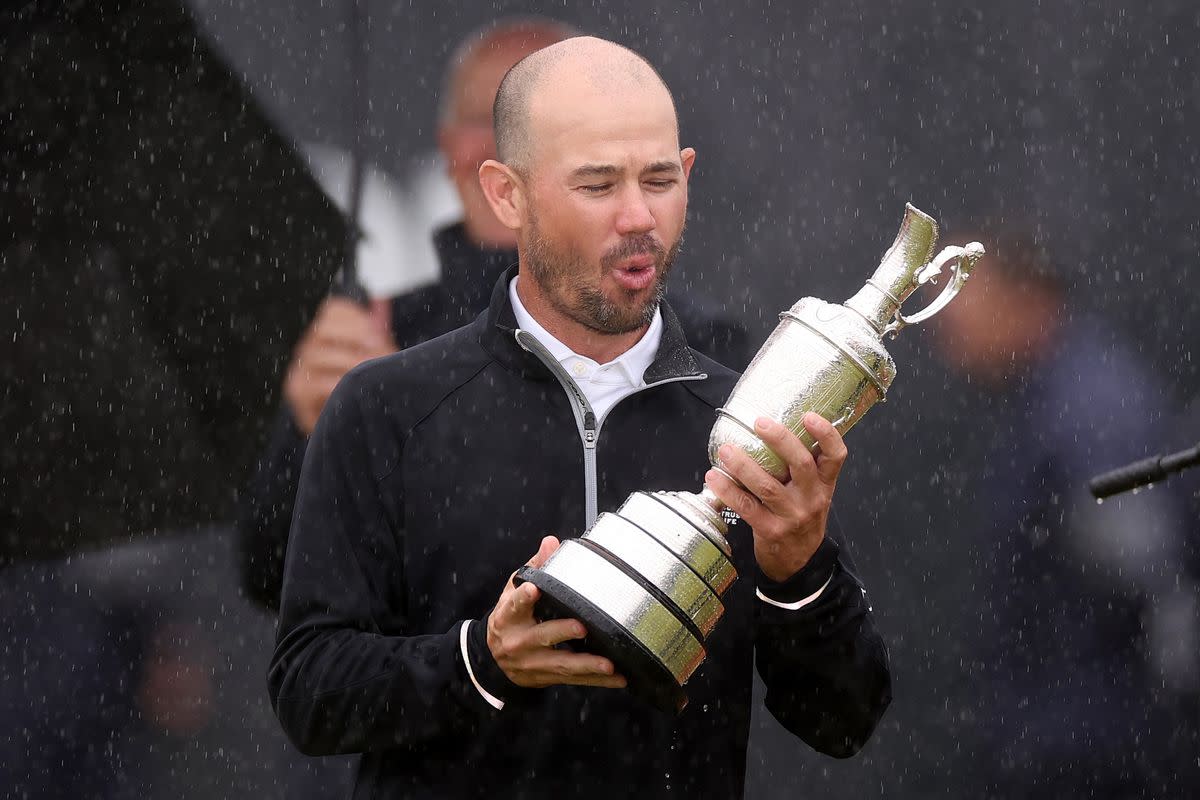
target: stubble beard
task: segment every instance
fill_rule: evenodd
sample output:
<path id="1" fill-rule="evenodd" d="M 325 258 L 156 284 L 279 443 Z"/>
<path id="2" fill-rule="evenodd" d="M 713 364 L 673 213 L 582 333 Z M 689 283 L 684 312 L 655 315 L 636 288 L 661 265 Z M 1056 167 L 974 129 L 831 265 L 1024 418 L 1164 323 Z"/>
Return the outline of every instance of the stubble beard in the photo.
<path id="1" fill-rule="evenodd" d="M 601 257 L 598 269 L 589 270 L 580 254 L 574 251 L 562 252 L 542 236 L 536 217 L 531 210 L 529 222 L 529 245 L 525 254 L 525 264 L 555 310 L 594 332 L 606 335 L 622 335 L 641 329 L 651 322 L 665 293 L 666 279 L 682 247 L 683 231 L 668 251 L 649 233 L 628 237 Z M 618 261 L 640 253 L 652 253 L 655 258 L 655 282 L 647 299 L 639 304 L 624 305 L 609 298 L 599 287 L 599 279 Z M 589 283 L 588 278 L 591 271 L 596 273 L 596 285 Z"/>

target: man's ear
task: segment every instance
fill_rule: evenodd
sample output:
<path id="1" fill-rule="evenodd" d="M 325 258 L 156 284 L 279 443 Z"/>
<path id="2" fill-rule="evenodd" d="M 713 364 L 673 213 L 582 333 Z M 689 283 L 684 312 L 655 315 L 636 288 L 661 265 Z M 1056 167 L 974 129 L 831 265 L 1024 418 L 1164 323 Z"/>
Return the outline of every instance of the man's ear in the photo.
<path id="1" fill-rule="evenodd" d="M 479 179 L 482 190 L 496 218 L 506 227 L 512 230 L 518 230 L 521 226 L 525 202 L 524 193 L 524 185 L 519 175 L 506 165 L 494 160 L 490 159 L 482 163 L 479 169 Z"/>
<path id="2" fill-rule="evenodd" d="M 696 157 L 696 151 L 691 147 L 680 150 L 680 155 L 681 163 L 685 179 L 685 181 L 689 179 L 691 170 Z"/>

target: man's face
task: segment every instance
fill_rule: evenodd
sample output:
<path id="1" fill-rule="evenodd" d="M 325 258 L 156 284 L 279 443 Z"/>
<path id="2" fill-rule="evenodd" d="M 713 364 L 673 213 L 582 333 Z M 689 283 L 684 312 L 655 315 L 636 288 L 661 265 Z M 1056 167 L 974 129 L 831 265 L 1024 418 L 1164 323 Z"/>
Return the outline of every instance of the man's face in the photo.
<path id="1" fill-rule="evenodd" d="M 578 95 L 551 101 L 552 115 L 533 108 L 534 130 L 527 181 L 527 207 L 520 234 L 523 264 L 552 310 L 591 331 L 608 334 L 628 333 L 648 324 L 662 295 L 667 275 L 680 246 L 686 218 L 687 180 L 695 152 L 678 148 L 674 110 L 664 88 L 656 85 L 616 97 Z"/>
<path id="2" fill-rule="evenodd" d="M 535 212 L 531 207 L 526 265 L 556 311 L 592 331 L 607 334 L 628 333 L 649 324 L 665 289 L 665 281 L 678 253 L 682 240 L 680 235 L 668 251 L 658 238 L 648 233 L 632 235 L 624 238 L 601 255 L 597 270 L 588 265 L 586 255 L 570 243 L 556 242 L 542 233 Z M 632 278 L 622 278 L 623 282 L 636 287 L 649 281 L 650 292 L 624 291 L 606 291 L 594 276 L 612 272 L 632 274 Z"/>

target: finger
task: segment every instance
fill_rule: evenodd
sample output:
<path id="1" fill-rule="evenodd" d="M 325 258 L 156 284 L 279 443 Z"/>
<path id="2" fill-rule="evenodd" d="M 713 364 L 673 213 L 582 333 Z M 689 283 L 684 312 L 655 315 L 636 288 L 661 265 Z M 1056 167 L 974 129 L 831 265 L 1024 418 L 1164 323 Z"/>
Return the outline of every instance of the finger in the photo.
<path id="1" fill-rule="evenodd" d="M 787 427 L 767 417 L 760 417 L 755 422 L 755 432 L 770 449 L 788 465 L 790 475 L 794 478 L 806 473 L 811 474 L 816 468 L 816 459 L 802 441 Z"/>
<path id="2" fill-rule="evenodd" d="M 499 618 L 495 621 L 503 626 L 528 625 L 532 626 L 534 622 L 533 610 L 540 593 L 535 585 L 527 582 L 515 587 L 511 583 L 511 578 L 510 583 L 505 590 L 493 614 Z"/>
<path id="3" fill-rule="evenodd" d="M 543 675 L 545 683 L 579 683 L 583 681 L 599 681 L 604 682 L 616 679 L 624 683 L 624 677 L 618 674 L 612 661 L 604 657 L 588 653 L 576 653 L 564 650 L 547 649 L 530 655 L 521 666 L 527 673 Z"/>
<path id="4" fill-rule="evenodd" d="M 518 572 L 514 571 L 510 576 L 495 611 L 499 616 L 498 621 L 509 624 L 533 621 L 533 607 L 540 595 L 539 591 L 533 583 L 527 582 L 517 586 L 513 583 Z M 559 540 L 551 535 L 542 539 L 537 553 L 525 564 L 529 567 L 540 568 L 559 545 Z"/>
<path id="5" fill-rule="evenodd" d="M 572 685 L 599 688 L 622 689 L 627 687 L 627 680 L 622 675 L 561 675 L 554 672 L 540 674 L 535 680 L 536 684 L 544 687 L 555 685 Z"/>
<path id="6" fill-rule="evenodd" d="M 723 445 L 720 452 L 722 462 L 732 477 L 768 511 L 781 516 L 789 513 L 790 490 L 780 481 L 771 475 L 749 455 L 730 445 Z"/>
<path id="7" fill-rule="evenodd" d="M 313 332 L 311 337 L 306 344 L 306 350 L 335 349 L 357 354 L 360 360 L 377 351 L 382 349 L 383 343 L 377 336 L 364 328 L 324 328 Z"/>
<path id="8" fill-rule="evenodd" d="M 622 689 L 627 688 L 627 681 L 623 676 L 617 675 L 612 676 L 581 676 L 566 682 L 576 685 L 597 688 Z"/>
<path id="9" fill-rule="evenodd" d="M 560 545 L 560 541 L 555 536 L 545 536 L 541 541 L 537 553 L 527 562 L 527 566 L 535 568 L 541 568 Z"/>
<path id="10" fill-rule="evenodd" d="M 378 324 L 367 310 L 353 302 L 340 298 L 331 298 L 311 327 L 310 332 L 314 339 L 349 342 L 360 347 L 376 344 L 383 336 Z"/>
<path id="11" fill-rule="evenodd" d="M 586 628 L 579 620 L 569 619 L 556 619 L 540 623 L 534 626 L 531 632 L 535 642 L 543 647 L 552 648 L 561 643 L 584 638 L 587 633 Z"/>
<path id="12" fill-rule="evenodd" d="M 392 303 L 391 298 L 372 298 L 369 303 L 368 312 L 373 332 L 382 340 L 390 335 Z"/>
<path id="13" fill-rule="evenodd" d="M 363 361 L 383 357 L 397 352 L 395 345 L 389 340 L 378 342 L 364 350 Z"/>
<path id="14" fill-rule="evenodd" d="M 818 473 L 827 484 L 835 482 L 848 455 L 848 450 L 841 435 L 833 424 L 819 415 L 809 412 L 803 418 L 804 427 L 820 447 L 820 454 L 816 461 Z"/>
<path id="15" fill-rule="evenodd" d="M 756 496 L 738 485 L 726 475 L 717 470 L 713 469 L 707 472 L 704 479 L 707 487 L 727 506 L 734 511 L 752 527 L 759 527 L 768 520 L 769 513 Z M 730 465 L 721 457 L 727 469 Z"/>
<path id="16" fill-rule="evenodd" d="M 341 379 L 342 375 L 309 376 L 303 392 L 306 401 L 316 406 L 318 413 L 321 411 Z"/>
<path id="17" fill-rule="evenodd" d="M 341 348 L 313 349 L 301 355 L 298 364 L 308 375 L 333 376 L 339 378 L 363 361 L 361 351 Z"/>
<path id="18" fill-rule="evenodd" d="M 317 315 L 318 322 L 325 321 L 334 322 L 365 319 L 370 316 L 370 312 L 356 301 L 345 297 L 331 296 L 322 303 Z"/>

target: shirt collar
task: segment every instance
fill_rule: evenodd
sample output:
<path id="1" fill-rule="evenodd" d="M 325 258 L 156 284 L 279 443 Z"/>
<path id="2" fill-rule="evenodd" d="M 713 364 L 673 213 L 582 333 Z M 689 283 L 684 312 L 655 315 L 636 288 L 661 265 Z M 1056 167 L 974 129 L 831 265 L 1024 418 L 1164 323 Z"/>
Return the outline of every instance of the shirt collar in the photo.
<path id="1" fill-rule="evenodd" d="M 509 283 L 508 292 L 518 327 L 534 336 L 554 357 L 559 363 L 566 366 L 568 362 L 579 360 L 601 367 L 613 366 L 617 368 L 631 387 L 643 386 L 643 375 L 653 362 L 662 339 L 663 325 L 661 310 L 657 307 L 649 326 L 643 336 L 628 350 L 603 366 L 588 357 L 577 354 L 547 331 L 523 306 L 517 292 L 518 275 Z"/>

